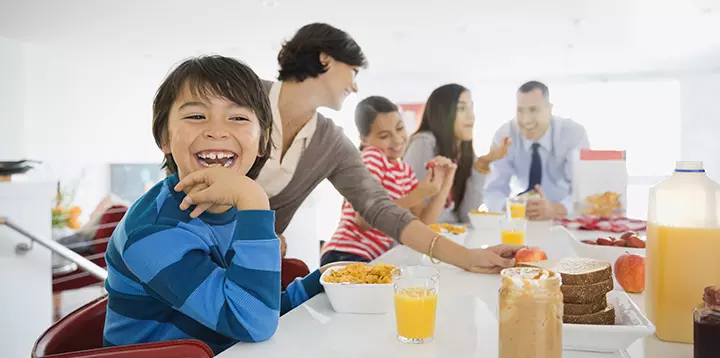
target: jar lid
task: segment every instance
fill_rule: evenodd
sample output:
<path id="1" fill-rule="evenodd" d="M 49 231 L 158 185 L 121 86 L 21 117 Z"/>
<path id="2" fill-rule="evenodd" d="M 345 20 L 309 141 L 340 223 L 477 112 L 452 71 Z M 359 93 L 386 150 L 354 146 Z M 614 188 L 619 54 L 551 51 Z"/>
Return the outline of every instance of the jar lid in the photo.
<path id="1" fill-rule="evenodd" d="M 501 274 L 503 286 L 519 288 L 544 288 L 559 287 L 561 284 L 561 276 L 556 272 L 542 268 L 532 267 L 515 267 L 502 270 Z"/>
<path id="2" fill-rule="evenodd" d="M 704 293 L 703 299 L 707 307 L 714 310 L 720 310 L 720 286 L 709 286 L 705 288 Z"/>

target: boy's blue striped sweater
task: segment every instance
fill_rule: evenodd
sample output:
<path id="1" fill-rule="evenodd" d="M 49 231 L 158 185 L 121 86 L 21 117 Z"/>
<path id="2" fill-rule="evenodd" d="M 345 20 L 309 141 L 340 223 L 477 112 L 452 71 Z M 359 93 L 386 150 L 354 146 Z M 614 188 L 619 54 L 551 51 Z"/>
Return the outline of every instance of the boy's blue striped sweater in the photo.
<path id="1" fill-rule="evenodd" d="M 205 213 L 195 220 L 188 217 L 191 210 L 181 211 L 178 206 L 186 194 L 172 190 L 179 180 L 176 174 L 156 185 L 133 205 L 113 233 L 106 252 L 108 275 L 105 285 L 109 295 L 104 334 L 105 345 L 109 346 L 192 338 L 204 341 L 217 354 L 238 341 L 256 342 L 269 339 L 276 330 L 280 315 L 299 305 L 321 291 L 319 270 L 304 278 L 296 280 L 281 294 L 280 270 L 281 264 L 279 240 L 274 231 L 274 211 L 238 211 L 234 208 L 222 214 Z"/>

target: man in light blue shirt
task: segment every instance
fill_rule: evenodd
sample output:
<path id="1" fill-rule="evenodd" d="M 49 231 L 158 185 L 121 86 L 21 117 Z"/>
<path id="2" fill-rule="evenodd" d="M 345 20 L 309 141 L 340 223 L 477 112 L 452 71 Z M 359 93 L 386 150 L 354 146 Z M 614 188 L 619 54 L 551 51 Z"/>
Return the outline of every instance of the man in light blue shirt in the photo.
<path id="1" fill-rule="evenodd" d="M 490 211 L 503 211 L 507 198 L 511 195 L 510 181 L 514 178 L 521 188 L 521 193 L 533 191 L 540 194 L 528 200 L 526 217 L 531 220 L 544 220 L 570 215 L 573 209 L 572 188 L 572 164 L 575 153 L 581 149 L 589 148 L 589 141 L 585 128 L 573 120 L 552 115 L 552 104 L 549 100 L 549 88 L 536 80 L 524 84 L 517 90 L 517 111 L 516 118 L 506 123 L 498 129 L 493 140 L 494 144 L 501 144 L 503 138 L 508 137 L 512 140 L 512 144 L 505 158 L 492 163 L 485 187 L 485 203 Z"/>

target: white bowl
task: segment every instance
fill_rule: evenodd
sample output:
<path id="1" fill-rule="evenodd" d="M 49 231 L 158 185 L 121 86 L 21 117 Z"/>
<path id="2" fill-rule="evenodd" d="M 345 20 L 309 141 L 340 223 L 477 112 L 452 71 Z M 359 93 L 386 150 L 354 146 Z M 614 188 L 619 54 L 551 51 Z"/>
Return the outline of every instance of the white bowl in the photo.
<path id="1" fill-rule="evenodd" d="M 625 253 L 637 254 L 638 255 L 645 256 L 646 249 L 641 248 L 636 248 L 596 245 L 592 245 L 584 243 L 580 240 L 594 240 L 600 237 L 614 236 L 618 237 L 620 234 L 607 233 L 603 232 L 591 231 L 577 235 L 562 227 L 567 234 L 571 241 L 571 243 L 576 254 L 580 257 L 591 258 L 608 262 L 612 265 L 614 265 L 617 259 Z"/>
<path id="2" fill-rule="evenodd" d="M 470 212 L 468 214 L 471 224 L 474 229 L 499 229 L 500 224 L 505 217 L 505 214 L 478 214 Z"/>
<path id="3" fill-rule="evenodd" d="M 330 268 L 324 272 L 320 279 L 320 283 L 324 288 L 332 307 L 336 312 L 341 313 L 376 314 L 384 314 L 391 311 L 393 307 L 393 287 L 391 283 L 385 284 L 367 284 L 335 283 L 325 282 L 325 276 L 334 270 L 340 269 L 346 266 L 336 266 Z"/>
<path id="4" fill-rule="evenodd" d="M 608 303 L 614 307 L 616 315 L 615 320 L 615 325 L 597 325 L 563 324 L 563 349 L 571 350 L 610 352 L 618 350 L 626 349 L 637 340 L 655 333 L 655 327 L 624 291 L 611 291 L 607 296 Z"/>

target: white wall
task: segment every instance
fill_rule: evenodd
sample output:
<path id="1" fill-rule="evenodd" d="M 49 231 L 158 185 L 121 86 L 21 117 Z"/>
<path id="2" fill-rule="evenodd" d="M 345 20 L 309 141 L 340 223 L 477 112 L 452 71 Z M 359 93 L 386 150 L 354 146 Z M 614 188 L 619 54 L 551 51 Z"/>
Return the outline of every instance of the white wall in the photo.
<path id="1" fill-rule="evenodd" d="M 718 138 L 720 134 L 720 73 L 686 77 L 681 81 L 682 115 L 682 159 L 689 160 L 702 160 L 709 176 L 720 183 L 720 142 Z"/>
<path id="2" fill-rule="evenodd" d="M 23 140 L 25 132 L 24 112 L 25 82 L 23 77 L 25 73 L 23 44 L 17 41 L 0 37 L 0 106 L 3 110 L 3 114 L 0 118 L 0 161 L 20 159 L 24 157 L 26 147 Z"/>

